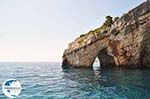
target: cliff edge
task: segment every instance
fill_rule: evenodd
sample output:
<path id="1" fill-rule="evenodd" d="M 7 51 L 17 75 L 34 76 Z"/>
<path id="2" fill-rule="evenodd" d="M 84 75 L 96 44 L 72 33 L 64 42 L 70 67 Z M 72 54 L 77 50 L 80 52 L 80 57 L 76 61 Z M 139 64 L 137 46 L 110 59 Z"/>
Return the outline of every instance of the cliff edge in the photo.
<path id="1" fill-rule="evenodd" d="M 121 67 L 130 67 L 135 68 L 150 67 L 150 1 L 146 1 L 140 5 L 130 11 L 114 21 L 111 26 L 104 29 L 100 29 L 95 31 L 91 31 L 87 34 L 86 35 L 82 35 L 74 41 L 69 44 L 68 48 L 64 51 L 62 67 L 70 67 L 68 66 L 75 67 L 92 67 L 92 65 L 96 57 L 98 57 L 100 61 L 101 66 L 104 67 L 114 66 Z"/>

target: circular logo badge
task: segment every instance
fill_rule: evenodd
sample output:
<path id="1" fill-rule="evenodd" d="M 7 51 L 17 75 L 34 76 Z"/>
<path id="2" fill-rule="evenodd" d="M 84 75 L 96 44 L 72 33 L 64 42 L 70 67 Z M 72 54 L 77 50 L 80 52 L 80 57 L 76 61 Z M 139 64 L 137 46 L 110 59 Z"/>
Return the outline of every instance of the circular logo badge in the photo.
<path id="1" fill-rule="evenodd" d="M 18 80 L 14 79 L 9 79 L 5 81 L 2 86 L 2 90 L 5 96 L 9 97 L 10 98 L 14 98 L 18 96 L 21 92 L 22 87 L 21 86 L 20 82 Z"/>

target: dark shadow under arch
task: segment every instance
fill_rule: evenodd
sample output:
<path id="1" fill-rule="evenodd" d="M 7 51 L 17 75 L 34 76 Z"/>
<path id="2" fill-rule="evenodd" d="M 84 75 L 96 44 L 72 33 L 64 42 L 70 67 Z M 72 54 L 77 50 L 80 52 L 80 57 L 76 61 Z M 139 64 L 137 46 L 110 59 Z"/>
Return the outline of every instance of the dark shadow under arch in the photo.
<path id="1" fill-rule="evenodd" d="M 100 68 L 111 67 L 117 66 L 115 64 L 114 58 L 110 55 L 107 53 L 106 49 L 101 49 L 103 50 L 100 50 L 98 54 L 95 58 L 97 57 L 98 57 L 98 58 L 100 62 L 99 65 L 100 63 Z M 93 64 L 92 62 L 92 67 L 95 60 L 94 58 Z"/>

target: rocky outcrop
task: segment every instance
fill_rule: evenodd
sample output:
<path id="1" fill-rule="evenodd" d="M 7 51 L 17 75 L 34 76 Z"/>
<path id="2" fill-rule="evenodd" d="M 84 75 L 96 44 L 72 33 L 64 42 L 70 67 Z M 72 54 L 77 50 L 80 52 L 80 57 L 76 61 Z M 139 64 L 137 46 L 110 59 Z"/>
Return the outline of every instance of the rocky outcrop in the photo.
<path id="1" fill-rule="evenodd" d="M 150 1 L 146 1 L 137 7 L 131 10 L 118 19 L 108 28 L 95 34 L 83 35 L 75 40 L 74 42 L 70 43 L 68 48 L 64 51 L 63 58 L 63 67 L 69 66 L 78 67 L 91 67 L 96 57 L 98 57 L 101 63 L 102 68 L 103 67 L 110 66 L 127 67 L 131 67 L 135 68 L 140 67 L 150 67 Z"/>

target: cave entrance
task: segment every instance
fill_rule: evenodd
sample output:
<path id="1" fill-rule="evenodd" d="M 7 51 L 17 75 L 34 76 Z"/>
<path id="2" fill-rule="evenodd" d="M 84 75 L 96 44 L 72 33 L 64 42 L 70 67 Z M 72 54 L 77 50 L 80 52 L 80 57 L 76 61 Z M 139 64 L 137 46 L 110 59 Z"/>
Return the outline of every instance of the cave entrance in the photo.
<path id="1" fill-rule="evenodd" d="M 94 69 L 95 68 L 99 68 L 100 70 L 100 68 L 109 67 L 114 67 L 115 66 L 115 62 L 113 56 L 109 53 L 105 50 L 107 49 L 103 49 L 101 50 L 100 50 L 95 59 L 92 65 Z M 98 64 L 99 64 L 99 65 L 98 66 Z"/>

